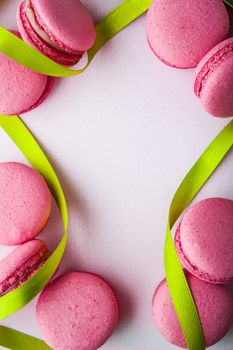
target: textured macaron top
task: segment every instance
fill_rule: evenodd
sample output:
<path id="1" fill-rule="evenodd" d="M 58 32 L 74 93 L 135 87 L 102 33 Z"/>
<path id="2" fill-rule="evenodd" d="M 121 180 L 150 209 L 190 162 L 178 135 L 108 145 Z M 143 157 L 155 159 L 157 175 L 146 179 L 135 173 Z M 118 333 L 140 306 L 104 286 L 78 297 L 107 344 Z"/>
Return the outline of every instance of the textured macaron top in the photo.
<path id="1" fill-rule="evenodd" d="M 42 176 L 36 171 L 30 167 L 20 163 L 14 162 L 9 162 L 7 163 L 0 163 L 0 244 L 9 245 L 15 245 L 23 243 L 36 237 L 45 226 L 51 213 L 52 198 L 50 192 L 46 183 Z"/>
<path id="2" fill-rule="evenodd" d="M 58 0 L 51 1 L 45 0 L 26 0 L 29 2 L 30 6 L 34 13 L 36 21 L 40 27 L 49 37 L 54 44 L 66 52 L 74 54 L 86 51 L 94 44 L 95 38 L 95 27 L 92 19 L 89 13 L 79 0 L 66 0 L 68 1 Z"/>
<path id="3" fill-rule="evenodd" d="M 211 284 L 200 280 L 194 276 L 187 272 L 186 277 L 194 299 L 200 318 L 204 333 L 206 347 L 211 346 L 218 342 L 227 333 L 231 326 L 233 321 L 233 299 L 228 289 L 224 286 Z M 183 348 L 187 348 L 185 341 L 171 298 L 166 280 L 163 280 L 159 285 L 154 294 L 152 306 L 153 317 L 159 331 L 167 340 L 173 344 Z"/>
<path id="4" fill-rule="evenodd" d="M 219 42 L 226 38 L 229 28 L 229 20 L 228 15 L 222 0 L 196 0 L 192 1 L 188 0 L 166 0 L 154 0 L 154 1 L 148 12 L 146 25 L 147 29 L 147 35 L 149 43 L 154 53 L 165 63 L 174 67 L 181 68 L 190 68 L 195 67 L 206 53 Z"/>
<path id="5" fill-rule="evenodd" d="M 40 240 L 33 240 L 19 246 L 10 253 L 2 260 L 0 262 L 0 296 L 5 294 L 14 289 L 18 286 L 25 282 L 29 277 L 35 273 L 44 262 L 49 258 L 50 252 L 44 242 Z"/>
<path id="6" fill-rule="evenodd" d="M 192 273 L 201 279 L 215 283 L 223 283 L 233 281 L 233 201 L 228 199 L 220 198 L 208 198 L 197 203 L 186 212 L 176 232 L 175 241 L 177 251 L 184 266 Z"/>
<path id="7" fill-rule="evenodd" d="M 46 343 L 55 350 L 77 350 L 77 343 L 79 350 L 96 350 L 105 342 L 112 333 L 117 324 L 119 313 L 118 304 L 115 294 L 112 289 L 104 280 L 97 276 L 89 273 L 79 272 L 70 272 L 54 280 L 44 289 L 39 298 L 36 309 L 36 319 L 40 332 Z"/>
<path id="8" fill-rule="evenodd" d="M 24 113 L 34 108 L 42 102 L 48 95 L 51 89 L 53 80 L 44 75 L 32 71 L 22 66 L 2 53 L 0 53 L 0 76 L 1 80 L 0 89 L 0 114 L 12 115 Z M 12 31 L 15 35 L 19 36 L 19 32 Z"/>

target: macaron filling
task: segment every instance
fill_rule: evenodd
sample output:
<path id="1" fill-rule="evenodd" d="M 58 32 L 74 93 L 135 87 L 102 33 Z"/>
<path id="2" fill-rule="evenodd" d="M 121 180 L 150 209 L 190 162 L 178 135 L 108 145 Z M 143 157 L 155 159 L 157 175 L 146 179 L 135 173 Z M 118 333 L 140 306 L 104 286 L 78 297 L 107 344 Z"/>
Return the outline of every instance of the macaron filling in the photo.
<path id="1" fill-rule="evenodd" d="M 18 287 L 25 282 L 40 269 L 40 268 L 48 259 L 51 253 L 45 245 L 44 245 L 40 247 L 38 251 L 27 260 L 20 266 L 9 276 L 4 280 L 0 282 L 0 297 L 10 292 Z"/>
<path id="2" fill-rule="evenodd" d="M 204 65 L 198 74 L 195 80 L 194 89 L 194 91 L 197 97 L 200 97 L 204 88 L 205 84 L 212 72 L 214 72 L 218 67 L 219 66 L 230 57 L 232 57 L 233 53 L 233 43 L 229 43 L 229 44 L 225 46 L 215 53 Z"/>
<path id="3" fill-rule="evenodd" d="M 46 32 L 39 24 L 37 21 L 35 12 L 30 1 L 31 0 L 25 0 L 25 13 L 30 24 L 37 35 L 44 41 L 51 46 L 57 50 L 61 52 L 66 53 L 66 51 L 54 43 Z"/>

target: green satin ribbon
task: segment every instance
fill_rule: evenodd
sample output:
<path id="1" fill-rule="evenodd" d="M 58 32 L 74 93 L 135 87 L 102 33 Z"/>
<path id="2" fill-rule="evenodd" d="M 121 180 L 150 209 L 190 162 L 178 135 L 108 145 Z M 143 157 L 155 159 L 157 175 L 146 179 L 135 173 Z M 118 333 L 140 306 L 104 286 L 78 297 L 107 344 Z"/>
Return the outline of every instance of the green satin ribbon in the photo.
<path id="1" fill-rule="evenodd" d="M 97 34 L 95 44 L 88 52 L 88 61 L 84 68 L 76 70 L 73 70 L 60 65 L 50 59 L 39 52 L 4 28 L 0 26 L 0 51 L 22 65 L 35 71 L 42 73 L 42 74 L 57 77 L 63 77 L 74 76 L 83 73 L 87 68 L 100 48 L 118 33 L 147 10 L 151 4 L 153 0 L 126 0 L 108 15 L 99 23 L 96 26 L 96 32 Z"/>
<path id="2" fill-rule="evenodd" d="M 64 252 L 67 238 L 66 232 L 68 223 L 67 210 L 63 193 L 61 187 L 54 171 L 40 148 L 28 130 L 23 125 L 18 117 L 8 117 L 1 115 L 0 120 L 1 125 L 35 168 L 40 171 L 50 184 L 56 200 L 61 211 L 61 215 L 64 223 L 64 228 L 65 232 L 62 240 L 52 256 L 37 274 L 19 288 L 12 292 L 0 298 L 0 320 L 10 315 L 20 309 L 42 290 L 49 280 L 58 266 Z M 125 27 L 148 9 L 152 0 L 126 0 L 108 15 L 96 26 L 97 36 L 96 42 L 92 49 L 88 51 L 88 62 L 85 68 L 74 71 L 68 68 L 61 66 L 40 53 L 11 33 L 2 27 L 0 27 L 0 51 L 27 67 L 45 74 L 53 76 L 69 76 L 82 73 L 88 66 L 95 55 L 102 46 Z"/>
<path id="3" fill-rule="evenodd" d="M 187 283 L 173 243 L 171 232 L 172 227 L 180 215 L 205 183 L 221 162 L 233 145 L 233 121 L 231 121 L 213 141 L 204 152 L 187 175 L 178 189 L 174 197 L 170 208 L 166 239 L 164 256 L 166 275 L 173 302 L 189 349 L 192 350 L 201 350 L 205 349 L 203 334 L 197 310 Z M 0 124 L 33 166 L 36 169 L 44 176 L 48 183 L 60 210 L 63 219 L 65 232 L 62 240 L 49 260 L 36 275 L 19 288 L 5 296 L 0 298 L 0 314 L 2 318 L 15 311 L 20 308 L 35 296 L 48 281 L 56 269 L 60 261 L 65 248 L 67 235 L 66 230 L 68 221 L 66 203 L 61 186 L 51 165 L 36 141 L 21 120 L 17 117 L 10 117 L 0 115 Z M 41 349 L 41 350 L 50 348 L 42 341 L 17 331 L 1 326 L 0 329 L 0 344 L 10 349 L 22 350 Z"/>
<path id="4" fill-rule="evenodd" d="M 83 73 L 87 68 L 96 54 L 107 42 L 128 25 L 142 14 L 147 11 L 153 0 L 126 0 L 102 20 L 102 21 L 96 25 L 96 40 L 94 45 L 88 52 L 88 62 L 82 69 L 74 70 L 61 66 L 30 46 L 8 31 L 4 28 L 0 26 L 0 51 L 17 62 L 26 67 L 43 74 L 56 77 L 63 77 L 74 76 Z M 224 2 L 233 8 L 233 0 L 224 0 Z"/>
<path id="5" fill-rule="evenodd" d="M 32 135 L 23 123 L 18 116 L 10 117 L 0 115 L 0 125 L 15 143 L 35 169 L 39 171 L 46 180 L 56 201 L 62 217 L 64 228 L 64 234 L 60 243 L 51 256 L 41 269 L 31 278 L 21 286 L 15 290 L 0 298 L 0 321 L 23 307 L 39 293 L 49 281 L 56 270 L 63 256 L 67 240 L 68 215 L 66 203 L 62 188 L 56 175 L 51 165 L 40 147 Z M 88 64 L 82 69 L 78 70 L 74 70 L 61 66 L 40 53 L 2 27 L 0 27 L 0 51 L 7 55 L 19 63 L 31 69 L 47 75 L 63 77 L 76 75 L 84 72 L 96 54 L 103 45 L 130 23 L 147 10 L 151 3 L 151 0 L 126 0 L 106 17 L 96 26 L 97 36 L 95 44 L 88 52 Z M 42 341 L 11 329 L 1 326 L 0 329 L 0 344 L 10 349 L 49 349 L 49 347 Z"/>
<path id="6" fill-rule="evenodd" d="M 169 214 L 166 236 L 164 255 L 164 261 L 167 281 L 175 309 L 189 349 L 192 350 L 201 350 L 205 349 L 205 345 L 202 328 L 200 322 L 197 310 L 194 302 L 174 246 L 171 230 L 173 226 L 181 214 L 200 190 L 221 162 L 233 145 L 233 121 L 231 121 L 218 135 L 207 148 L 194 165 L 186 176 L 176 192 L 171 204 Z"/>
<path id="7" fill-rule="evenodd" d="M 23 307 L 41 291 L 48 282 L 56 270 L 62 258 L 66 246 L 68 222 L 68 213 L 65 198 L 60 183 L 54 170 L 40 147 L 30 132 L 18 116 L 11 117 L 0 115 L 0 125 L 14 142 L 30 163 L 46 180 L 58 206 L 62 218 L 64 229 L 64 234 L 58 246 L 52 255 L 39 271 L 25 283 L 15 290 L 5 295 L 0 298 L 0 321 Z"/>
<path id="8" fill-rule="evenodd" d="M 0 114 L 0 124 L 26 157 L 33 167 L 39 171 L 45 178 L 50 186 L 52 192 L 60 210 L 64 225 L 64 235 L 59 245 L 51 257 L 35 276 L 14 291 L 0 298 L 0 320 L 4 319 L 24 306 L 43 289 L 59 265 L 65 249 L 67 237 L 68 217 L 67 208 L 61 186 L 53 169 L 43 152 L 29 131 L 18 117 L 8 117 Z M 82 73 L 87 67 L 99 49 L 109 40 L 135 19 L 147 10 L 152 0 L 126 0 L 102 20 L 96 27 L 97 33 L 97 39 L 95 45 L 88 53 L 89 60 L 87 65 L 84 69 L 76 71 L 61 66 L 43 55 L 2 27 L 0 27 L 0 50 L 25 66 L 41 72 L 48 75 L 59 76 L 69 76 Z"/>
<path id="9" fill-rule="evenodd" d="M 233 8 L 233 0 L 223 0 L 225 3 L 226 4 L 232 8 Z"/>
<path id="10" fill-rule="evenodd" d="M 11 117 L 0 115 L 0 125 L 13 141 L 31 164 L 46 180 L 58 206 L 62 218 L 64 229 L 64 233 L 62 238 L 56 249 L 48 260 L 36 274 L 20 287 L 0 298 L 0 319 L 3 319 L 20 309 L 36 296 L 45 286 L 49 281 L 55 272 L 60 263 L 66 247 L 68 222 L 68 214 L 66 202 L 61 185 L 55 172 L 47 158 L 37 142 L 20 118 L 16 116 Z M 10 349 L 39 349 L 49 349 L 49 347 L 39 340 L 16 331 L 0 326 L 0 344 Z"/>
<path id="11" fill-rule="evenodd" d="M 17 350 L 51 350 L 51 348 L 43 341 L 28 335 L 3 326 L 0 326 L 0 345 L 3 346 L 8 349 Z"/>
<path id="12" fill-rule="evenodd" d="M 200 350 L 205 349 L 203 333 L 197 310 L 187 283 L 172 240 L 171 229 L 179 216 L 211 175 L 232 146 L 233 142 L 233 122 L 231 122 L 215 139 L 203 154 L 185 178 L 175 195 L 170 208 L 166 239 L 164 255 L 166 275 L 173 302 L 188 346 L 190 350 Z M 51 165 L 31 133 L 17 116 L 11 117 L 0 115 L 0 124 L 26 157 L 33 167 L 39 171 L 46 179 L 58 205 L 64 225 L 64 235 L 58 246 L 46 264 L 28 281 L 14 291 L 0 298 L 0 319 L 3 319 L 21 308 L 43 289 L 59 265 L 66 246 L 67 236 L 68 216 L 65 198 L 59 181 Z M 83 69 L 73 70 L 61 66 L 35 50 L 2 27 L 0 27 L 0 50 L 14 60 L 31 69 L 47 75 L 62 77 L 67 76 L 73 76 L 84 72 L 98 51 L 104 44 L 135 19 L 147 10 L 152 0 L 126 0 L 96 26 L 97 38 L 95 45 L 88 52 L 88 63 Z M 0 325 L 0 344 L 10 349 L 22 350 L 41 349 L 50 349 L 43 341 Z M 231 0 L 227 0 L 228 5 L 232 6 Z"/>

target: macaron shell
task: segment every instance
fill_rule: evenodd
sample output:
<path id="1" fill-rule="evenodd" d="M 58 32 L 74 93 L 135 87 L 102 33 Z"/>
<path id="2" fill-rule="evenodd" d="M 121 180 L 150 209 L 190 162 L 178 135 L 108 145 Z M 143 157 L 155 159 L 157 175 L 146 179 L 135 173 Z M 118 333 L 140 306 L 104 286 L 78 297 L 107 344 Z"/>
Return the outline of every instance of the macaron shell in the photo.
<path id="1" fill-rule="evenodd" d="M 32 240 L 18 247 L 8 254 L 4 259 L 0 261 L 0 294 L 4 293 L 8 288 L 15 284 L 18 286 L 25 282 L 29 277 L 35 273 L 42 264 L 46 261 L 49 256 L 49 251 L 43 241 L 39 240 Z"/>
<path id="2" fill-rule="evenodd" d="M 31 6 L 34 12 L 36 19 L 41 28 L 47 33 L 52 41 L 53 42 L 68 53 L 76 53 L 83 52 L 89 49 L 94 43 L 96 35 L 95 32 L 95 27 L 92 18 L 82 3 L 78 0 L 68 0 L 64 2 L 63 0 L 50 1 L 44 0 L 30 0 Z"/>
<path id="3" fill-rule="evenodd" d="M 0 244 L 7 245 L 17 245 L 31 240 L 39 234 L 46 224 L 49 218 L 51 211 L 52 200 L 50 192 L 46 183 L 42 176 L 33 169 L 23 164 L 14 162 L 0 164 L 0 239 Z"/>
<path id="4" fill-rule="evenodd" d="M 221 0 L 196 0 L 192 1 L 188 0 L 178 0 L 174 1 L 170 0 L 155 0 L 149 10 L 147 16 L 146 24 L 148 41 L 152 50 L 164 63 L 177 68 L 189 68 L 196 67 L 199 62 L 206 53 L 214 46 L 225 38 L 229 30 L 229 18 L 226 10 Z"/>
<path id="5" fill-rule="evenodd" d="M 204 88 L 201 95 L 201 102 L 206 111 L 211 114 L 215 116 L 224 118 L 233 116 L 233 56 L 229 58 L 216 69 L 210 76 L 207 80 Z"/>
<path id="6" fill-rule="evenodd" d="M 209 198 L 197 203 L 187 211 L 176 231 L 175 242 L 177 252 L 185 268 L 197 277 L 212 283 L 225 283 L 233 281 L 233 201 L 222 198 Z"/>
<path id="7" fill-rule="evenodd" d="M 20 65 L 11 59 L 4 55 L 5 54 L 0 53 L 0 75 L 1 79 L 0 90 L 0 114 L 12 115 L 24 113 L 34 108 L 40 104 L 48 95 L 52 87 L 53 79 L 38 73 L 32 71 Z"/>
<path id="8" fill-rule="evenodd" d="M 49 284 L 40 295 L 36 308 L 36 318 L 40 333 L 48 345 L 55 350 L 77 350 L 77 343 L 79 350 L 96 350 L 105 342 L 112 333 L 116 326 L 118 320 L 119 312 L 117 300 L 113 291 L 106 282 L 96 275 L 82 272 L 70 272 L 56 279 Z"/>
<path id="9" fill-rule="evenodd" d="M 25 13 L 25 2 L 22 2 L 17 12 L 17 24 L 21 35 L 24 41 L 45 55 L 53 60 L 58 63 L 66 66 L 70 66 L 74 65 L 79 62 L 83 54 L 82 52 L 75 54 L 64 53 L 57 50 L 46 43 L 36 34 L 28 20 L 28 19 Z"/>
<path id="10" fill-rule="evenodd" d="M 44 102 L 44 101 L 49 95 L 53 87 L 54 83 L 54 78 L 49 76 L 47 78 L 47 82 L 44 90 L 42 94 L 38 100 L 32 105 L 27 109 L 23 110 L 19 113 L 14 113 L 17 114 L 23 114 L 28 112 L 36 108 Z"/>
<path id="11" fill-rule="evenodd" d="M 214 47 L 201 61 L 197 67 L 194 76 L 194 92 L 201 100 L 201 102 L 205 109 L 212 115 L 220 117 L 228 117 L 233 115 L 233 103 L 232 99 L 233 87 L 233 76 L 232 72 L 233 64 L 233 38 L 229 38 Z"/>
<path id="12" fill-rule="evenodd" d="M 4 280 L 23 264 L 40 249 L 44 246 L 44 243 L 40 240 L 33 240 L 17 247 L 2 260 L 0 262 L 0 283 Z"/>
<path id="13" fill-rule="evenodd" d="M 225 286 L 214 285 L 200 280 L 188 273 L 185 274 L 189 285 L 196 305 L 198 310 L 204 333 L 206 346 L 212 346 L 225 336 L 232 324 L 233 320 L 233 302 L 231 294 Z M 170 295 L 166 280 L 163 280 L 160 284 L 155 292 L 152 305 L 153 315 L 156 325 L 161 334 L 171 343 L 182 348 L 187 348 L 185 340 L 180 326 L 175 311 Z"/>
<path id="14" fill-rule="evenodd" d="M 193 79 L 194 87 L 194 91 L 197 97 L 198 96 L 200 92 L 198 88 L 199 78 L 201 81 L 200 73 L 201 75 L 203 74 L 203 70 L 207 70 L 207 73 L 213 67 L 218 66 L 223 54 L 225 55 L 226 52 L 229 52 L 230 47 L 233 45 L 233 38 L 229 38 L 227 39 L 222 41 L 216 45 L 204 56 L 203 57 L 198 64 L 194 72 Z"/>

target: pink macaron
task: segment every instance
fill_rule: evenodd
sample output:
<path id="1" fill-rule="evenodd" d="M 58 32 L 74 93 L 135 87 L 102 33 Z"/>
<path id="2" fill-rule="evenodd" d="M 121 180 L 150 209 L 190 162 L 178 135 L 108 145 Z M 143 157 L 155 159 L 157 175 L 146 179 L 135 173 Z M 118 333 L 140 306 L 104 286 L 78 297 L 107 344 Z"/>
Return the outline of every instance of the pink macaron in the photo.
<path id="1" fill-rule="evenodd" d="M 197 97 L 199 97 L 206 111 L 215 116 L 220 117 L 226 117 L 233 116 L 233 42 L 233 38 L 229 38 L 215 46 L 210 52 L 209 51 L 200 62 L 196 69 L 194 77 L 194 91 Z"/>
<path id="2" fill-rule="evenodd" d="M 30 111 L 40 105 L 50 93 L 53 85 L 53 78 L 32 71 L 20 65 L 0 52 L 0 75 L 1 79 L 0 88 L 0 114 L 10 115 L 21 114 Z M 19 32 L 12 31 L 15 35 L 19 36 Z"/>
<path id="3" fill-rule="evenodd" d="M 10 292 L 18 287 L 24 283 L 40 269 L 50 256 L 50 252 L 44 242 L 40 240 L 32 240 L 20 246 L 15 249 L 2 260 L 0 262 L 0 297 Z"/>
<path id="4" fill-rule="evenodd" d="M 39 298 L 36 308 L 36 319 L 39 330 L 46 343 L 55 350 L 95 350 L 102 346 L 115 329 L 119 315 L 119 308 L 115 293 L 111 287 L 101 278 L 93 274 L 82 272 L 70 272 L 54 280 L 44 289 Z"/>
<path id="5" fill-rule="evenodd" d="M 42 230 L 45 226 L 49 218 L 51 212 L 52 198 L 48 187 L 42 176 L 32 168 L 23 164 L 15 162 L 9 162 L 7 163 L 0 163 L 0 244 L 7 245 L 15 245 L 24 243 L 36 237 Z"/>
<path id="6" fill-rule="evenodd" d="M 156 56 L 165 63 L 173 67 L 180 68 L 189 68 L 196 67 L 199 62 L 208 51 L 218 43 L 226 38 L 229 30 L 229 18 L 225 7 L 222 0 L 175 0 L 155 0 L 148 11 L 146 24 L 147 36 L 150 47 Z"/>
<path id="7" fill-rule="evenodd" d="M 233 281 L 233 201 L 228 199 L 220 198 L 209 198 L 199 202 L 188 210 L 184 216 L 176 231 L 175 240 L 175 245 L 181 261 L 186 269 L 199 278 L 212 283 L 225 283 Z"/>
<path id="8" fill-rule="evenodd" d="M 225 336 L 233 322 L 233 301 L 230 291 L 224 286 L 211 284 L 200 280 L 188 273 L 185 274 L 194 299 L 199 315 L 201 321 L 204 334 L 206 347 L 212 346 Z M 159 285 L 156 290 L 153 298 L 152 307 L 153 317 L 157 327 L 160 332 L 170 343 L 183 348 L 187 348 L 185 340 L 173 305 L 166 280 L 164 279 Z M 184 313 L 185 311 L 185 304 L 184 306 Z"/>
<path id="9" fill-rule="evenodd" d="M 74 65 L 79 61 L 85 51 L 92 47 L 95 41 L 96 35 L 94 23 L 89 13 L 82 3 L 78 0 L 66 0 L 68 1 L 58 0 L 51 1 L 43 0 L 24 0 L 20 6 L 17 15 L 17 21 L 19 30 L 24 40 L 50 58 L 63 65 Z"/>

